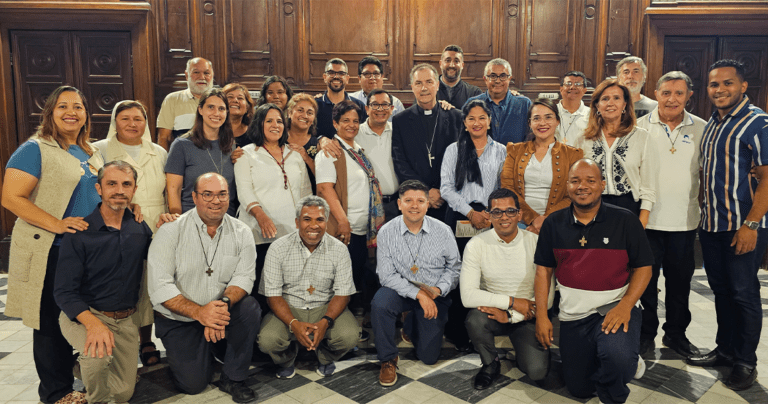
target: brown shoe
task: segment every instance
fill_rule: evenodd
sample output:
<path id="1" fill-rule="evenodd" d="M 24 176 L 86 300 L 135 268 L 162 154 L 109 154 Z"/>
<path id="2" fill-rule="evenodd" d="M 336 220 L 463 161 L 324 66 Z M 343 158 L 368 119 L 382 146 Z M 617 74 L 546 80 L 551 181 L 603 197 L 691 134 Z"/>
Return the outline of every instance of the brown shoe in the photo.
<path id="1" fill-rule="evenodd" d="M 379 377 L 379 381 L 381 385 L 387 387 L 392 386 L 396 383 L 397 379 L 397 369 L 398 357 L 393 358 L 395 359 L 381 363 L 381 368 Z"/>
<path id="2" fill-rule="evenodd" d="M 84 393 L 77 391 L 73 391 L 56 402 L 55 404 L 88 404 Z"/>

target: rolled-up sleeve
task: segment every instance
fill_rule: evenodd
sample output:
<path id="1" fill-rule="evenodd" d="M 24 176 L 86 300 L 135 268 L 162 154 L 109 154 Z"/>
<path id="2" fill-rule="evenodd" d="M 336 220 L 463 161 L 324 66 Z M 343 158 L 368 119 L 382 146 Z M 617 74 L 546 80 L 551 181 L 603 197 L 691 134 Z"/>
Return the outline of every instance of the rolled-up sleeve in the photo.
<path id="1" fill-rule="evenodd" d="M 84 270 L 84 252 L 82 244 L 72 234 L 66 234 L 63 238 L 60 247 L 54 289 L 54 297 L 57 304 L 70 320 L 74 320 L 81 313 L 89 310 L 89 306 L 82 298 L 79 292 Z"/>
<path id="2" fill-rule="evenodd" d="M 240 288 L 250 294 L 253 288 L 255 280 L 255 273 L 256 255 L 255 242 L 251 231 L 245 226 L 239 226 L 235 231 L 240 252 L 238 256 L 239 259 L 232 277 L 227 286 L 235 286 Z"/>
<path id="3" fill-rule="evenodd" d="M 349 254 L 347 248 L 342 246 L 334 251 L 335 274 L 333 288 L 335 296 L 350 296 L 356 292 L 353 279 L 352 266 L 351 259 Z"/>
<path id="4" fill-rule="evenodd" d="M 176 246 L 178 242 L 178 238 L 179 225 L 174 223 L 167 223 L 158 230 L 154 237 L 149 249 L 147 260 L 147 283 L 150 300 L 154 307 L 160 306 L 165 302 L 181 294 L 175 283 L 176 262 L 175 258 Z"/>
<path id="5" fill-rule="evenodd" d="M 286 241 L 287 240 L 284 236 L 271 244 L 266 255 L 261 279 L 258 288 L 258 292 L 264 296 L 269 297 L 277 297 L 283 295 L 283 291 L 284 281 L 282 275 L 281 265 L 286 257 L 289 245 Z"/>

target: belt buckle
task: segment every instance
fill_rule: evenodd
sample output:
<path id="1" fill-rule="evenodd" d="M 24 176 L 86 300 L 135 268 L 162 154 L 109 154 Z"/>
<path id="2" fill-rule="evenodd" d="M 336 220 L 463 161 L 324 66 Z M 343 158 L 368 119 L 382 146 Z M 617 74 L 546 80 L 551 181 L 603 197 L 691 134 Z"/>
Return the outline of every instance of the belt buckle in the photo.
<path id="1" fill-rule="evenodd" d="M 114 318 L 117 320 L 122 319 L 124 319 L 128 317 L 132 314 L 132 308 L 116 311 L 114 312 L 115 316 Z"/>

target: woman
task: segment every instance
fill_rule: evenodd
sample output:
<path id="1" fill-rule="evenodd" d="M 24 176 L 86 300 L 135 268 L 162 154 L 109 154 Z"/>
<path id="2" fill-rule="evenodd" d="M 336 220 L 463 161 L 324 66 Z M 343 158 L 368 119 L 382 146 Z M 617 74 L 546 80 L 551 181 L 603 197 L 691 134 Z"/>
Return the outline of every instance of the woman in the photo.
<path id="1" fill-rule="evenodd" d="M 202 95 L 199 101 L 195 123 L 192 129 L 172 143 L 165 168 L 167 189 L 168 209 L 170 213 L 183 213 L 195 207 L 192 197 L 193 186 L 198 176 L 209 172 L 215 172 L 226 178 L 229 188 L 229 207 L 227 213 L 234 217 L 237 211 L 237 197 L 234 172 L 234 164 L 231 158 L 234 145 L 233 134 L 225 95 L 218 89 L 212 89 Z"/>
<path id="2" fill-rule="evenodd" d="M 588 125 L 583 134 L 574 140 L 574 146 L 582 149 L 585 157 L 594 160 L 601 168 L 606 184 L 601 201 L 626 208 L 638 215 L 642 225 L 646 226 L 650 212 L 656 199 L 655 194 L 659 164 L 648 131 L 637 126 L 629 89 L 613 79 L 602 81 L 593 92 Z"/>
<path id="3" fill-rule="evenodd" d="M 247 88 L 243 85 L 238 83 L 230 83 L 225 86 L 222 91 L 226 97 L 229 108 L 230 124 L 231 124 L 236 147 L 243 147 L 251 142 L 248 137 L 244 136 L 253 117 L 254 113 L 254 103 Z"/>
<path id="4" fill-rule="evenodd" d="M 235 165 L 235 175 L 240 201 L 239 218 L 252 228 L 257 250 L 256 278 L 255 287 L 251 295 L 256 295 L 267 250 L 273 241 L 295 230 L 295 204 L 303 197 L 312 194 L 305 164 L 300 155 L 287 146 L 287 134 L 284 126 L 282 112 L 275 104 L 267 103 L 257 108 L 246 135 L 253 142 L 243 148 L 244 154 Z M 259 303 L 267 303 L 265 299 Z"/>
<path id="5" fill-rule="evenodd" d="M 279 76 L 269 76 L 263 84 L 258 98 L 256 104 L 258 106 L 268 103 L 272 103 L 278 106 L 281 110 L 285 110 L 286 104 L 293 96 L 293 92 L 285 79 Z"/>
<path id="6" fill-rule="evenodd" d="M 322 197 L 328 202 L 331 212 L 326 231 L 347 245 L 351 257 L 355 287 L 363 293 L 353 296 L 353 307 L 358 308 L 370 309 L 370 302 L 373 296 L 375 280 L 370 278 L 376 274 L 368 273 L 364 269 L 368 254 L 368 248 L 376 247 L 376 238 L 378 231 L 385 221 L 380 186 L 368 157 L 364 154 L 362 148 L 354 141 L 359 129 L 361 109 L 353 101 L 345 100 L 334 106 L 332 113 L 333 124 L 337 133 L 334 138 L 343 148 L 345 157 L 337 159 L 320 152 L 316 158 L 316 168 L 318 196 Z"/>
<path id="7" fill-rule="evenodd" d="M 165 149 L 150 141 L 149 130 L 147 130 L 147 115 L 144 105 L 137 101 L 127 100 L 120 102 L 114 107 L 107 138 L 96 142 L 93 145 L 100 153 L 105 163 L 117 160 L 125 161 L 135 168 L 138 174 L 137 187 L 132 202 L 141 206 L 143 214 L 153 232 L 157 230 L 156 225 L 159 221 L 161 214 L 166 213 L 166 200 L 165 196 L 166 180 L 164 169 L 167 158 Z M 151 366 L 159 363 L 160 356 L 151 338 L 151 331 L 154 317 L 152 308 L 147 291 L 146 276 L 144 276 L 137 311 L 140 329 L 140 358 L 144 366 Z"/>
<path id="8" fill-rule="evenodd" d="M 101 200 L 95 188 L 98 170 L 103 166 L 103 160 L 88 141 L 91 122 L 84 96 L 75 87 L 63 86 L 56 89 L 47 99 L 41 114 L 41 122 L 35 134 L 15 151 L 7 164 L 2 195 L 2 205 L 19 217 L 13 229 L 9 264 L 8 293 L 5 314 L 10 317 L 21 317 L 25 325 L 33 328 L 33 348 L 36 368 L 40 379 L 38 390 L 41 402 L 55 402 L 61 399 L 84 402 L 83 393 L 73 391 L 73 348 L 62 335 L 59 325 L 60 310 L 54 300 L 53 289 L 60 243 L 63 234 L 85 230 L 88 225 L 82 218 L 92 213 Z"/>
<path id="9" fill-rule="evenodd" d="M 545 218 L 553 212 L 569 206 L 571 202 L 567 194 L 567 175 L 571 165 L 583 157 L 582 150 L 569 146 L 556 140 L 555 134 L 560 122 L 558 108 L 551 100 L 541 98 L 534 101 L 528 112 L 528 120 L 533 138 L 525 142 L 507 145 L 507 155 L 501 175 L 501 186 L 511 190 L 517 194 L 522 215 L 520 225 L 533 233 L 538 233 Z"/>
<path id="10" fill-rule="evenodd" d="M 318 152 L 316 132 L 317 126 L 317 104 L 314 98 L 304 93 L 300 93 L 291 98 L 286 107 L 286 112 L 287 120 L 286 127 L 288 131 L 288 144 L 291 149 L 299 153 L 307 166 L 308 172 L 313 194 L 316 194 L 315 169 L 315 163 L 314 159 Z"/>

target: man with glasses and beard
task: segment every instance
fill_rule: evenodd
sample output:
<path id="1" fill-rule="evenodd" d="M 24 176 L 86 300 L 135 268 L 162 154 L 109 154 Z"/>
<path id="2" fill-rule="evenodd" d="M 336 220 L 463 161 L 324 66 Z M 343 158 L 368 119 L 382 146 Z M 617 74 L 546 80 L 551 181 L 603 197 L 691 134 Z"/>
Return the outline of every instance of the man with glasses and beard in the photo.
<path id="1" fill-rule="evenodd" d="M 359 82 L 361 86 L 361 90 L 351 93 L 350 97 L 354 98 L 368 105 L 368 97 L 371 91 L 375 89 L 383 89 L 384 85 L 383 68 L 381 61 L 377 58 L 373 56 L 366 56 L 359 62 L 358 67 Z M 390 95 L 392 102 L 392 110 L 387 121 L 391 122 L 393 116 L 405 109 L 403 103 L 397 97 Z"/>
<path id="2" fill-rule="evenodd" d="M 345 91 L 346 86 L 349 80 L 347 64 L 342 60 L 338 58 L 333 58 L 326 63 L 323 75 L 324 81 L 327 86 L 327 90 L 322 96 L 317 99 L 318 108 L 317 115 L 317 132 L 318 136 L 326 137 L 332 139 L 336 133 L 333 123 L 332 115 L 333 107 L 338 103 L 344 100 L 350 100 L 356 103 L 362 112 L 359 121 L 364 122 L 367 117 L 365 110 L 365 104 L 358 99 L 350 97 L 350 94 Z"/>
<path id="3" fill-rule="evenodd" d="M 461 80 L 461 74 L 464 67 L 463 52 L 462 48 L 457 45 L 449 45 L 444 48 L 439 64 L 442 74 L 439 80 L 439 90 L 436 96 L 438 100 L 447 102 L 457 109 L 461 109 L 468 99 L 482 93 L 482 90 L 478 87 Z"/>
<path id="4" fill-rule="evenodd" d="M 636 118 L 639 118 L 651 112 L 657 105 L 657 101 L 651 99 L 641 94 L 641 90 L 645 83 L 647 75 L 647 68 L 644 62 L 641 58 L 634 56 L 630 56 L 621 60 L 617 65 L 616 73 L 619 83 L 627 87 L 630 91 Z"/>
<path id="5" fill-rule="evenodd" d="M 162 104 L 157 121 L 157 130 L 158 144 L 168 150 L 173 140 L 189 131 L 194 124 L 200 96 L 207 91 L 213 88 L 214 73 L 211 62 L 203 58 L 197 57 L 188 60 L 185 72 L 188 88 L 168 94 Z"/>

